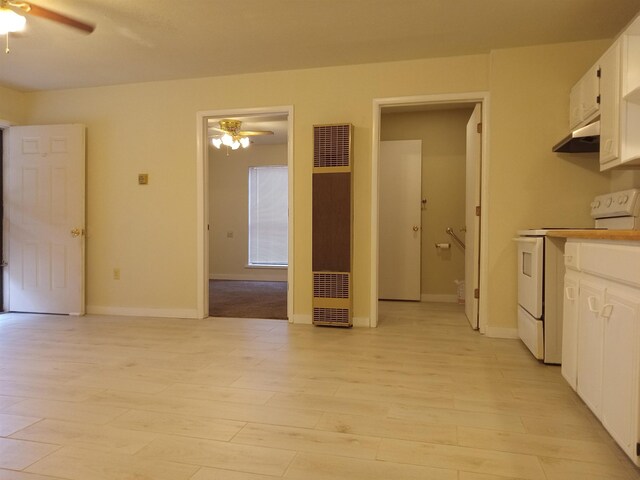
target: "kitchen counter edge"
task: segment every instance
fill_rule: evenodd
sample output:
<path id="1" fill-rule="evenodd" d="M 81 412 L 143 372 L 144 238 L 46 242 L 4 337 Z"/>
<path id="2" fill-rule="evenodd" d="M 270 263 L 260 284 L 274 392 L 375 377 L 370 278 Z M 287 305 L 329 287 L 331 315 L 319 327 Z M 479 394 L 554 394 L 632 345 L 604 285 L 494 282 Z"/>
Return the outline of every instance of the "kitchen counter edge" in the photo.
<path id="1" fill-rule="evenodd" d="M 568 238 L 595 239 L 629 241 L 640 241 L 640 230 L 589 230 L 587 229 L 583 230 L 577 229 L 575 230 L 555 230 L 547 232 L 547 236 L 553 237 Z"/>

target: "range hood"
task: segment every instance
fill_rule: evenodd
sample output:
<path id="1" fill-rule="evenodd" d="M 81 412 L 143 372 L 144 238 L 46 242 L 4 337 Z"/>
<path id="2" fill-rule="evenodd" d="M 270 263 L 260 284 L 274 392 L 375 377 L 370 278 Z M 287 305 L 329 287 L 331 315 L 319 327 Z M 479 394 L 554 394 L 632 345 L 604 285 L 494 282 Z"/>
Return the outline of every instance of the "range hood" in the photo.
<path id="1" fill-rule="evenodd" d="M 553 152 L 570 153 L 581 153 L 598 152 L 600 143 L 600 121 L 597 121 L 575 130 L 569 135 L 556 144 L 552 149 Z"/>

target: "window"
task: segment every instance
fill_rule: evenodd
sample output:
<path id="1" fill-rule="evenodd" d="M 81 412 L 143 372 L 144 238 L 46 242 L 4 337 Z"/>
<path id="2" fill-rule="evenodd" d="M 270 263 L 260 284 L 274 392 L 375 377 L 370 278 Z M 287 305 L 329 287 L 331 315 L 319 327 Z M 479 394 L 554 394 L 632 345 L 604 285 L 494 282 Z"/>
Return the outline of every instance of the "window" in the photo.
<path id="1" fill-rule="evenodd" d="M 249 167 L 249 229 L 249 249 L 249 265 L 262 266 L 287 266 L 288 262 L 288 168 L 284 166 L 263 166 L 259 167 Z"/>

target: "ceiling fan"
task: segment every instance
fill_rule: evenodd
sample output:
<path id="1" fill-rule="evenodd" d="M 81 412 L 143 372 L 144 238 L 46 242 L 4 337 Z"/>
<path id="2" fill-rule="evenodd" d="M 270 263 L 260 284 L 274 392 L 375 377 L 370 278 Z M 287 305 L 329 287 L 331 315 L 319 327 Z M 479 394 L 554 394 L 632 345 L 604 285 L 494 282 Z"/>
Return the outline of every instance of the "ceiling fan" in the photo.
<path id="1" fill-rule="evenodd" d="M 68 16 L 50 9 L 39 6 L 27 1 L 13 0 L 0 0 L 0 34 L 8 33 L 18 31 L 23 29 L 26 22 L 25 18 L 20 14 L 25 14 L 50 20 L 81 31 L 88 34 L 94 31 L 95 25 Z"/>
<path id="2" fill-rule="evenodd" d="M 219 149 L 223 145 L 230 147 L 233 151 L 241 147 L 246 148 L 251 144 L 249 137 L 252 136 L 269 135 L 273 135 L 274 131 L 260 130 L 241 130 L 242 123 L 240 120 L 230 119 L 223 119 L 218 122 L 219 127 L 210 127 L 210 129 L 219 132 L 221 135 L 217 137 L 213 137 L 211 140 L 213 146 Z"/>

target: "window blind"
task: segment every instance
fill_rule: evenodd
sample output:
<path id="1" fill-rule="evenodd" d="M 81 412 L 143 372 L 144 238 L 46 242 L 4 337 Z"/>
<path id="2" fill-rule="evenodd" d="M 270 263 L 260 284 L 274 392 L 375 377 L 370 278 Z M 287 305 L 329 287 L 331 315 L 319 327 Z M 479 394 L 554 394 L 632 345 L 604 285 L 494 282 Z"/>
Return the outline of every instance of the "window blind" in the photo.
<path id="1" fill-rule="evenodd" d="M 287 266 L 288 259 L 288 168 L 284 166 L 262 166 L 249 168 L 249 265 L 258 265 Z"/>

